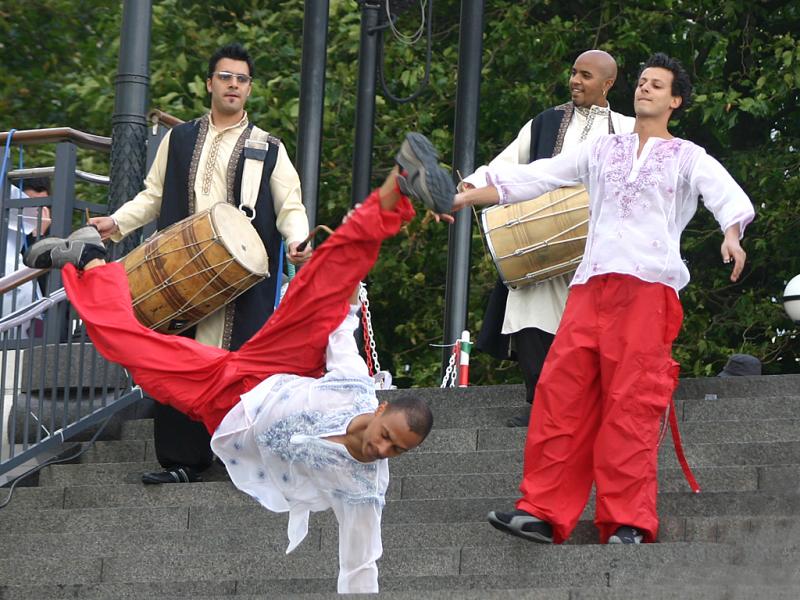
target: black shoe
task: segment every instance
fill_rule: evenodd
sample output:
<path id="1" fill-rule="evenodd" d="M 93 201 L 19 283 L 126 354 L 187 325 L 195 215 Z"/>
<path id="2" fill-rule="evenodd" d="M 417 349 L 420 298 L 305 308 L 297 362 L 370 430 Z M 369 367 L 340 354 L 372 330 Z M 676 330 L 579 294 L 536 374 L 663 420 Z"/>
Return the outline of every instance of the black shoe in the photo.
<path id="1" fill-rule="evenodd" d="M 142 483 L 147 484 L 185 483 L 202 482 L 202 478 L 196 470 L 189 467 L 177 467 L 161 471 L 147 472 L 142 474 Z"/>
<path id="2" fill-rule="evenodd" d="M 439 214 L 447 214 L 451 212 L 456 189 L 451 177 L 447 172 L 438 165 L 438 153 L 429 140 L 420 133 L 411 132 L 407 134 L 395 159 L 404 174 L 397 177 L 398 185 L 402 193 L 423 203 L 426 207 Z"/>
<path id="3" fill-rule="evenodd" d="M 528 427 L 531 412 L 531 408 L 530 406 L 525 409 L 524 413 L 511 417 L 506 420 L 506 426 L 511 427 Z"/>
<path id="4" fill-rule="evenodd" d="M 79 268 L 83 268 L 87 262 L 93 258 L 100 258 L 105 256 L 106 250 L 98 231 L 93 225 L 87 225 L 76 230 L 67 238 L 50 237 L 38 241 L 32 245 L 23 258 L 23 262 L 27 267 L 39 269 L 60 268 L 68 264 L 72 264 Z"/>
<path id="5" fill-rule="evenodd" d="M 643 536 L 636 528 L 629 526 L 621 526 L 616 531 L 608 540 L 607 544 L 639 544 L 642 542 Z"/>
<path id="6" fill-rule="evenodd" d="M 490 511 L 487 517 L 490 524 L 497 529 L 506 533 L 531 541 L 539 543 L 553 543 L 553 530 L 550 524 L 522 510 L 517 509 L 511 512 Z"/>

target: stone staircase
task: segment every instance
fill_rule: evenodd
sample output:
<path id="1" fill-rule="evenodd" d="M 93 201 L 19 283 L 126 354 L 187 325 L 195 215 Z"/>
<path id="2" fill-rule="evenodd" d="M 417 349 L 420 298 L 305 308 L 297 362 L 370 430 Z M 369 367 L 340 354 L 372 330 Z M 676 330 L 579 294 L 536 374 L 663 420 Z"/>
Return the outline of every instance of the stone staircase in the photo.
<path id="1" fill-rule="evenodd" d="M 665 439 L 660 452 L 660 543 L 631 547 L 597 545 L 591 501 L 571 541 L 563 546 L 544 546 L 502 535 L 484 521 L 488 509 L 511 508 L 517 494 L 525 431 L 503 427 L 504 420 L 522 410 L 521 386 L 476 387 L 463 390 L 417 389 L 432 405 L 437 422 L 424 446 L 394 461 L 383 528 L 384 556 L 379 564 L 382 594 L 385 598 L 553 599 L 672 598 L 800 598 L 800 375 L 751 378 L 683 380 L 675 398 L 686 453 L 704 492 L 692 495 L 677 464 L 670 439 Z M 286 555 L 286 517 L 270 513 L 233 488 L 220 467 L 204 483 L 145 487 L 138 482 L 141 471 L 155 469 L 151 420 L 124 422 L 119 439 L 99 442 L 78 463 L 47 467 L 35 487 L 18 488 L 11 504 L 0 512 L 0 599 L 28 600 L 74 598 L 108 599 L 225 598 L 334 598 L 338 568 L 336 522 L 330 512 L 312 515 L 308 537 L 294 553 Z"/>

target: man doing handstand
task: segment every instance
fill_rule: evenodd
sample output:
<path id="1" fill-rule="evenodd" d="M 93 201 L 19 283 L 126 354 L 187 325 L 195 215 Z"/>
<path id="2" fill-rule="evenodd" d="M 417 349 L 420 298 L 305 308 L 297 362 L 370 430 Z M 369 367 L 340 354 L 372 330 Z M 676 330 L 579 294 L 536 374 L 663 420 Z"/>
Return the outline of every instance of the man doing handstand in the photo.
<path id="1" fill-rule="evenodd" d="M 366 365 L 357 352 L 352 332 L 359 322 L 349 301 L 377 258 L 382 241 L 396 234 L 415 214 L 407 196 L 415 197 L 437 212 L 448 212 L 455 190 L 449 175 L 437 165 L 437 154 L 426 137 L 409 133 L 396 158 L 397 168 L 316 252 L 290 285 L 282 303 L 264 326 L 237 351 L 231 352 L 182 337 L 162 335 L 142 326 L 134 316 L 126 275 L 122 264 L 104 262 L 105 248 L 94 226 L 82 227 L 66 239 L 48 238 L 32 246 L 24 261 L 34 268 L 63 267 L 64 286 L 97 349 L 104 357 L 127 368 L 143 390 L 204 424 L 212 434 L 212 449 L 223 460 L 234 484 L 274 512 L 289 512 L 289 552 L 307 535 L 309 512 L 332 508 L 339 523 L 339 593 L 378 592 L 376 560 L 382 555 L 380 519 L 389 477 L 387 460 L 420 445 L 432 427 L 432 414 L 421 399 L 409 395 L 379 404 Z"/>

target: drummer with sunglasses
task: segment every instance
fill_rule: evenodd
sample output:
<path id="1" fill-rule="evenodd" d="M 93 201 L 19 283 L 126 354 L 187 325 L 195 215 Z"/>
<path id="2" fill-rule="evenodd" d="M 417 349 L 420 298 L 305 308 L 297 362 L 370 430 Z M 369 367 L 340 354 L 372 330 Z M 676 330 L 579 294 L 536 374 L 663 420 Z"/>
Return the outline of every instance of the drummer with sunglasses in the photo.
<path id="1" fill-rule="evenodd" d="M 288 261 L 300 264 L 310 258 L 310 246 L 300 253 L 296 248 L 307 237 L 309 229 L 306 212 L 301 200 L 300 179 L 279 138 L 257 127 L 249 120 L 245 105 L 253 90 L 254 64 L 250 55 L 240 44 L 231 44 L 218 49 L 209 60 L 205 85 L 210 97 L 210 113 L 172 128 L 162 140 L 145 182 L 145 189 L 110 216 L 90 219 L 103 237 L 116 242 L 155 219 L 159 230 L 221 202 L 242 205 L 263 242 L 272 263 L 276 265 L 282 237 L 286 240 Z M 194 482 L 201 479 L 200 473 L 211 465 L 210 437 L 203 427 L 165 405 L 156 404 L 154 433 L 157 458 L 164 470 L 144 474 L 142 480 L 149 484 Z M 199 343 L 235 351 L 258 331 L 272 313 L 278 276 L 272 276 L 251 288 L 225 307 L 210 315 L 189 332 Z"/>

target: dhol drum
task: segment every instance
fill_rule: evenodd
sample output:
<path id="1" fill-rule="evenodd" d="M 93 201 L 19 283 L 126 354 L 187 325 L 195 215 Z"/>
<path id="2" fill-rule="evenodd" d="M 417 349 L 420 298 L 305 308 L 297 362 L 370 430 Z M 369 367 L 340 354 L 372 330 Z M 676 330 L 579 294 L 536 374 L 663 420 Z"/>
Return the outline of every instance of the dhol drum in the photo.
<path id="1" fill-rule="evenodd" d="M 575 270 L 582 259 L 588 228 L 588 214 L 589 196 L 583 186 L 560 188 L 533 199 L 517 203 L 492 206 L 482 212 L 481 223 L 490 254 L 505 285 L 512 289 L 540 282 Z"/>
<path id="2" fill-rule="evenodd" d="M 162 333 L 178 333 L 188 328 L 223 306 L 269 275 L 267 254 L 262 241 L 246 216 L 232 204 L 219 203 L 208 209 L 189 217 L 157 233 L 122 259 L 129 281 L 135 314 L 142 324 Z"/>

